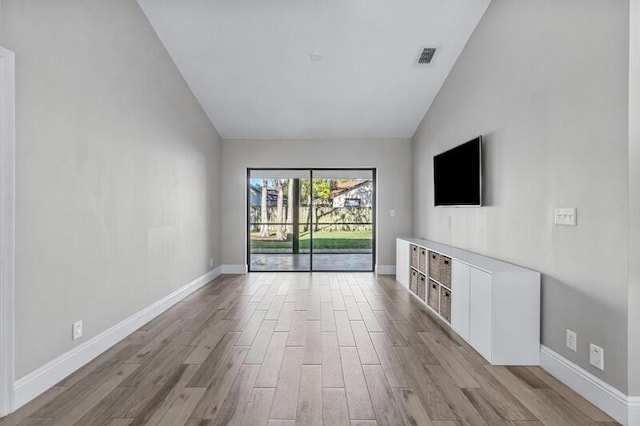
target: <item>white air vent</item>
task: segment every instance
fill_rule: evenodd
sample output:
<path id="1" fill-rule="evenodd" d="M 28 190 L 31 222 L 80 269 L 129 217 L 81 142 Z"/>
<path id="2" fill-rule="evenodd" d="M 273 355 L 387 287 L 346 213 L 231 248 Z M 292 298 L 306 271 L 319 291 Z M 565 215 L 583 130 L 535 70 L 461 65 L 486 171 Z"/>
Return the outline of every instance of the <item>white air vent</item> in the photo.
<path id="1" fill-rule="evenodd" d="M 419 64 L 427 64 L 431 63 L 431 61 L 436 51 L 436 48 L 424 48 L 421 53 L 419 58 L 418 61 Z"/>

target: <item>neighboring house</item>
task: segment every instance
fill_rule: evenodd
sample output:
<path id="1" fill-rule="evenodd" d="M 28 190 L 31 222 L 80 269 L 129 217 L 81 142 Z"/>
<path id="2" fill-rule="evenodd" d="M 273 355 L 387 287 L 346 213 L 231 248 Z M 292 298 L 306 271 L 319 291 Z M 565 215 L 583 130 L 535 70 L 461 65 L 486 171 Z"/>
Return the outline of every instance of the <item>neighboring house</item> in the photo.
<path id="1" fill-rule="evenodd" d="M 262 194 L 262 190 L 261 186 L 252 184 L 250 187 L 250 197 L 252 206 L 261 206 Z M 275 189 L 267 189 L 267 207 L 276 207 L 277 203 L 278 191 Z M 287 200 L 287 196 L 288 195 L 284 194 L 283 199 L 283 205 L 286 206 Z"/>
<path id="2" fill-rule="evenodd" d="M 336 189 L 332 190 L 330 196 L 333 208 L 346 207 L 372 207 L 372 202 L 373 186 L 372 181 L 368 180 L 366 181 L 353 181 L 341 183 L 338 183 Z"/>

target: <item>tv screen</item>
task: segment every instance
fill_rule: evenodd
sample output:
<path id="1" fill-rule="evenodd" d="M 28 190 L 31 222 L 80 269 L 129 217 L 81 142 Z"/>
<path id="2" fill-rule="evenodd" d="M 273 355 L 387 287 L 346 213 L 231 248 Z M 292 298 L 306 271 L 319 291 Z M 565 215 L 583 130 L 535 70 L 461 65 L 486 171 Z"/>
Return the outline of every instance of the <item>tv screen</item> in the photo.
<path id="1" fill-rule="evenodd" d="M 482 200 L 482 148 L 482 137 L 478 136 L 477 138 L 435 156 L 434 157 L 434 196 L 435 206 L 482 206 Z"/>

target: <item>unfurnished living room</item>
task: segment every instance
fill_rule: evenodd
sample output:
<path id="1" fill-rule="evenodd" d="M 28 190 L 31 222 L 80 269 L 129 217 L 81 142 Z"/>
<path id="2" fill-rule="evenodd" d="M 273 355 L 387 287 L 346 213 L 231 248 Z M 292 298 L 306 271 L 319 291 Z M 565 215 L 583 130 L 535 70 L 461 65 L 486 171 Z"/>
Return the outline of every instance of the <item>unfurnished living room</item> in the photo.
<path id="1" fill-rule="evenodd" d="M 0 426 L 17 425 L 507 425 L 640 425 L 640 0 L 272 0 L 0 0 Z"/>

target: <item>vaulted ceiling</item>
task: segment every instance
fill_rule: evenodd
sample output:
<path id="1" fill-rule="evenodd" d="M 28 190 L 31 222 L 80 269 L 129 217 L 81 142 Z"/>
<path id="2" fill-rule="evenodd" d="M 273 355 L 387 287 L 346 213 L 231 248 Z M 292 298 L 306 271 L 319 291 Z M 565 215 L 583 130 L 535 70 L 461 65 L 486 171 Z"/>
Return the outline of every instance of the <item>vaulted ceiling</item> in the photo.
<path id="1" fill-rule="evenodd" d="M 208 116 L 223 138 L 326 138 L 411 137 L 491 0 L 138 0 L 141 7 Z M 418 64 L 417 60 L 424 47 L 438 48 L 429 65 Z"/>

